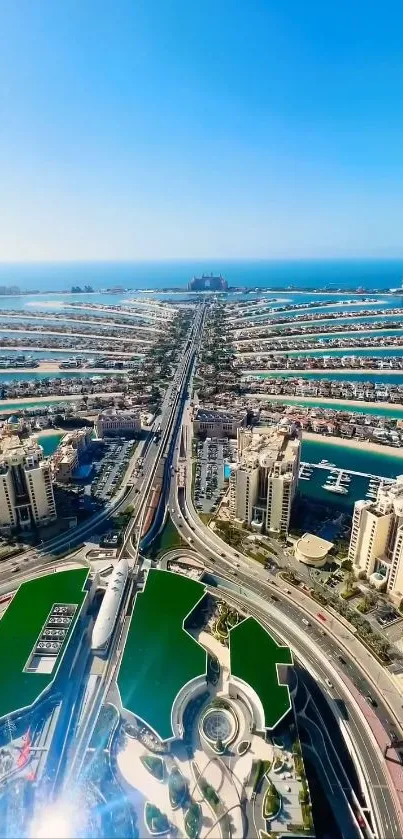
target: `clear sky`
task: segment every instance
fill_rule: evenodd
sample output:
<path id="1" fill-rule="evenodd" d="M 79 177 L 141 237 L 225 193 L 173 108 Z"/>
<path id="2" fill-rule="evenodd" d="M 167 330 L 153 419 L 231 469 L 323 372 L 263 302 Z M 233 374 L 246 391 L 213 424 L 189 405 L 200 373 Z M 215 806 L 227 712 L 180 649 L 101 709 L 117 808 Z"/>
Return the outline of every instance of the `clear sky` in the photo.
<path id="1" fill-rule="evenodd" d="M 401 0 L 230 0 L 0 0 L 0 260 L 141 259 L 208 257 L 250 258 L 336 256 L 398 256 L 403 254 L 403 8 Z"/>

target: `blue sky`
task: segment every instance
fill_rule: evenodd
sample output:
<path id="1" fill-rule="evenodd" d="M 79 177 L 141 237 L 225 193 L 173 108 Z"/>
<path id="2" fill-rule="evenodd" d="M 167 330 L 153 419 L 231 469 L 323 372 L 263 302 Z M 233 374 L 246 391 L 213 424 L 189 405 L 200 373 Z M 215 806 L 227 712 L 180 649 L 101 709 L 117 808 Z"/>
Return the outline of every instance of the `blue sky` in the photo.
<path id="1" fill-rule="evenodd" d="M 0 7 L 0 261 L 189 258 L 193 257 L 278 258 L 357 256 L 391 257 L 403 255 L 403 61 L 402 52 L 403 6 L 392 0 L 338 0 L 338 4 L 296 0 L 113 0 L 2 0 Z"/>

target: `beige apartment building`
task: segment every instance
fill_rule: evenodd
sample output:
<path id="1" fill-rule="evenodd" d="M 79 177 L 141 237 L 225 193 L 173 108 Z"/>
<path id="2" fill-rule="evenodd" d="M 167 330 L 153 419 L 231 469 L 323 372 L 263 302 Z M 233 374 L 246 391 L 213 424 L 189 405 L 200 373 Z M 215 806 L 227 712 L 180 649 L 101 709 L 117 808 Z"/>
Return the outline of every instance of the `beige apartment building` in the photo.
<path id="1" fill-rule="evenodd" d="M 301 443 L 301 434 L 299 428 L 283 419 L 278 425 L 251 429 L 237 429 L 238 462 L 231 468 L 229 502 L 229 510 L 232 518 L 251 526 L 255 530 L 278 533 L 288 533 L 292 505 L 298 481 Z"/>
<path id="2" fill-rule="evenodd" d="M 103 411 L 98 415 L 95 421 L 95 429 L 98 437 L 102 438 L 105 436 L 112 437 L 129 435 L 133 436 L 141 431 L 141 419 L 139 413 L 128 410 L 120 410 L 112 408 Z"/>
<path id="3" fill-rule="evenodd" d="M 381 485 L 375 501 L 359 501 L 355 502 L 349 550 L 349 558 L 353 565 L 353 569 L 357 576 L 364 576 L 379 587 L 384 587 L 396 602 L 400 602 L 403 597 L 403 476 L 399 476 L 392 484 Z"/>
<path id="4" fill-rule="evenodd" d="M 19 528 L 27 530 L 34 525 L 45 525 L 53 521 L 57 518 L 52 483 L 51 466 L 49 460 L 43 458 L 43 449 L 33 438 L 22 441 L 16 436 L 3 438 L 0 442 L 0 530 L 7 531 Z"/>

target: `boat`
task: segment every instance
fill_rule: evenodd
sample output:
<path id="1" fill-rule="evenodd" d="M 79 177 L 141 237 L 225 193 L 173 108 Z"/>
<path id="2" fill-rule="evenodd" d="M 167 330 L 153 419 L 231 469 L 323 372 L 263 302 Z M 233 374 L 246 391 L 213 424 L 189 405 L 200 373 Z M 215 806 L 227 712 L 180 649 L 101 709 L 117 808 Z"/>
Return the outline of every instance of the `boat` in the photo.
<path id="1" fill-rule="evenodd" d="M 345 495 L 349 493 L 348 492 L 347 488 L 340 486 L 324 484 L 322 488 L 328 491 L 336 493 Z"/>

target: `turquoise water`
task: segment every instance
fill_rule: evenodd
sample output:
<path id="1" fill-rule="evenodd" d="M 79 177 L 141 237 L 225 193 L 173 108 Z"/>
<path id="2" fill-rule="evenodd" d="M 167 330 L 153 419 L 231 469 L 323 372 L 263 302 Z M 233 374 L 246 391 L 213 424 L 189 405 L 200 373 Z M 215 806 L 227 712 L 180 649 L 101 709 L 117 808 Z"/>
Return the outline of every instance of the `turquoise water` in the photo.
<path id="1" fill-rule="evenodd" d="M 279 372 L 274 370 L 267 373 L 254 373 L 252 370 L 248 371 L 243 371 L 245 376 L 252 375 L 259 379 L 276 378 L 280 378 L 303 379 L 315 381 L 326 380 L 362 382 L 367 382 L 383 384 L 399 384 L 403 385 L 403 373 L 395 373 L 388 371 L 376 371 L 369 373 L 362 373 L 348 370 L 336 373 L 329 369 L 318 372 L 302 371 L 293 372 Z"/>
<path id="2" fill-rule="evenodd" d="M 396 456 L 374 452 L 368 452 L 358 446 L 354 448 L 339 445 L 330 439 L 319 438 L 316 442 L 303 440 L 301 459 L 311 463 L 319 463 L 322 459 L 326 459 L 337 467 L 348 470 L 348 469 L 369 474 L 378 475 L 389 478 L 394 478 L 398 475 L 403 474 L 403 456 L 396 454 Z"/>
<path id="3" fill-rule="evenodd" d="M 361 348 L 358 346 L 351 349 L 339 348 L 335 349 L 324 347 L 322 349 L 294 350 L 278 351 L 280 353 L 292 357 L 321 357 L 324 355 L 330 355 L 335 357 L 339 357 L 356 355 L 370 357 L 397 357 L 403 355 L 403 346 L 396 346 L 385 348 L 374 347 L 368 348 Z M 290 342 L 293 340 L 290 337 Z"/>
<path id="4" fill-rule="evenodd" d="M 369 327 L 374 322 L 387 320 L 389 319 L 399 321 L 399 315 L 393 314 L 388 314 L 387 312 L 371 316 L 369 315 L 357 315 L 357 317 L 343 317 L 343 315 L 347 313 L 344 310 L 340 312 L 341 316 L 336 319 L 334 318 L 328 319 L 324 318 L 319 321 L 312 321 L 312 325 L 317 326 L 323 326 L 324 330 L 329 325 L 364 323 L 368 323 Z M 275 329 L 284 329 L 284 324 L 274 324 L 269 327 Z M 400 299 L 395 302 L 395 307 L 402 305 Z M 298 321 L 295 323 L 296 327 L 299 323 Z M 378 307 L 382 309 L 383 305 Z M 303 321 L 301 321 L 301 326 L 303 325 Z"/>
<path id="5" fill-rule="evenodd" d="M 64 435 L 64 432 L 56 432 L 53 434 L 43 434 L 39 433 L 37 436 L 38 443 L 42 446 L 44 454 L 47 457 L 53 455 L 58 446 L 61 439 Z"/>
<path id="6" fill-rule="evenodd" d="M 0 371 L 0 384 L 5 384 L 11 382 L 24 381 L 26 382 L 41 379 L 73 379 L 79 377 L 86 378 L 90 377 L 97 378 L 108 375 L 114 374 L 119 375 L 123 375 L 126 371 L 110 371 L 97 373 L 79 370 L 69 371 L 60 371 L 49 373 L 44 373 L 34 369 L 26 373 L 10 373 L 6 371 Z"/>
<path id="7" fill-rule="evenodd" d="M 50 400 L 43 399 L 39 400 L 34 398 L 32 399 L 22 400 L 18 402 L 7 402 L 6 404 L 0 400 L 0 413 L 8 413 L 31 408 L 46 407 L 50 406 L 55 407 L 60 404 L 70 404 L 75 400 L 67 400 L 61 396 L 59 400 Z M 80 396 L 77 396 L 77 400 L 79 400 Z"/>
<path id="8" fill-rule="evenodd" d="M 363 403 L 362 407 L 354 407 L 341 400 L 334 400 L 334 404 L 329 404 L 322 400 L 313 398 L 311 399 L 299 400 L 298 398 L 286 397 L 277 397 L 268 395 L 268 401 L 301 407 L 310 407 L 321 408 L 329 410 L 333 409 L 335 410 L 373 415 L 374 416 L 385 416 L 393 418 L 403 418 L 403 406 L 393 406 L 386 408 L 382 408 L 376 405 L 369 403 Z"/>
<path id="9" fill-rule="evenodd" d="M 341 446 L 331 440 L 325 439 L 319 437 L 317 441 L 303 440 L 302 447 L 301 460 L 317 465 L 323 459 L 346 471 L 351 470 L 381 477 L 394 478 L 398 475 L 403 473 L 403 457 L 398 455 L 394 456 L 375 452 L 367 452 L 357 446 L 357 449 Z M 319 469 L 314 470 L 309 480 L 300 480 L 298 484 L 298 491 L 302 496 L 322 502 L 348 513 L 352 512 L 354 502 L 361 499 L 368 500 L 366 496 L 369 486 L 369 479 L 361 476 L 352 475 L 347 495 L 336 495 L 329 492 L 323 487 L 329 474 L 329 470 Z"/>
<path id="10" fill-rule="evenodd" d="M 364 330 L 359 332 L 359 336 L 356 332 L 343 332 L 343 339 L 349 338 L 356 339 L 359 337 L 360 339 L 369 337 L 384 336 L 391 336 L 401 338 L 403 343 L 403 329 L 377 329 L 375 330 Z M 325 336 L 321 336 L 319 340 L 325 342 L 331 341 L 335 336 L 331 334 Z"/>
<path id="11" fill-rule="evenodd" d="M 28 351 L 22 352 L 11 347 L 0 349 L 0 358 L 13 358 L 18 356 L 25 355 L 26 358 L 31 357 L 35 360 L 45 359 L 60 362 L 69 358 L 74 358 L 77 356 L 86 356 L 89 358 L 95 358 L 98 356 L 103 356 L 102 351 L 80 350 L 72 350 L 67 353 L 65 351 L 51 348 L 47 350 L 36 350 L 30 347 Z"/>

